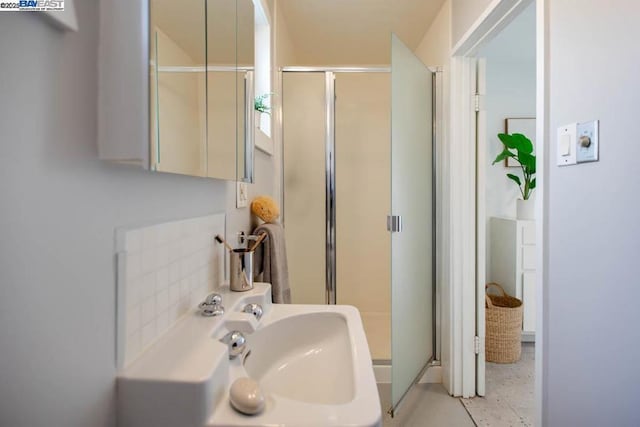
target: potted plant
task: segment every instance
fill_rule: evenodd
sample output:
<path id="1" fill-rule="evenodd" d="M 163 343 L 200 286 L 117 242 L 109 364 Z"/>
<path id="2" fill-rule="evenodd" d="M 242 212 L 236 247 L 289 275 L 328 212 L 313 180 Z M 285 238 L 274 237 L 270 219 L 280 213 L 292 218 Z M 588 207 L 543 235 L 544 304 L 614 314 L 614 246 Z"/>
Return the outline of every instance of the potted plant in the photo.
<path id="1" fill-rule="evenodd" d="M 255 97 L 254 103 L 255 117 L 256 127 L 260 127 L 261 119 L 262 114 L 270 114 L 271 107 L 264 102 L 274 93 L 267 93 Z"/>
<path id="2" fill-rule="evenodd" d="M 522 177 L 507 172 L 506 176 L 517 184 L 521 194 L 522 198 L 517 200 L 517 219 L 535 219 L 535 213 L 534 201 L 530 199 L 533 191 L 536 187 L 536 157 L 533 153 L 534 147 L 531 141 L 525 135 L 517 133 L 511 134 L 502 133 L 497 136 L 504 145 L 504 149 L 496 158 L 493 163 L 494 164 L 502 162 L 509 158 L 518 163 L 522 173 Z"/>

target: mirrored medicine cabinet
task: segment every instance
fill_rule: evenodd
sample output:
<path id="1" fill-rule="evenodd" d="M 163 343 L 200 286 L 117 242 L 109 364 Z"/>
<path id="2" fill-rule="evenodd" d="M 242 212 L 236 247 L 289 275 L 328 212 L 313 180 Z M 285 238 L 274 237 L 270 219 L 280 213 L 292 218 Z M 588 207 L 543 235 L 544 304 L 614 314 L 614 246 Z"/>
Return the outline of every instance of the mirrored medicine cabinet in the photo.
<path id="1" fill-rule="evenodd" d="M 101 6 L 99 93 L 99 152 L 102 159 L 135 164 L 153 171 L 237 181 L 253 182 L 254 120 L 254 61 L 255 13 L 253 0 L 140 0 L 132 2 L 136 7 L 126 7 L 130 2 L 116 1 L 109 8 Z"/>

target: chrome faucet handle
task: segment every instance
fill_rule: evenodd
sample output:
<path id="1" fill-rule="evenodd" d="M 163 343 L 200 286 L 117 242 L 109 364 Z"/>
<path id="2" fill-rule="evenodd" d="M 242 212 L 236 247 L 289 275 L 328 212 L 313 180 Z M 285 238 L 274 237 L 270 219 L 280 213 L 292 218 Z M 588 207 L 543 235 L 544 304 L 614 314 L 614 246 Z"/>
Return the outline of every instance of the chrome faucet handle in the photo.
<path id="1" fill-rule="evenodd" d="M 212 293 L 206 297 L 205 301 L 198 306 L 201 311 L 201 314 L 206 317 L 217 316 L 224 314 L 224 308 L 222 305 L 222 299 L 221 295 L 216 293 Z"/>
<path id="2" fill-rule="evenodd" d="M 253 303 L 245 305 L 242 311 L 245 313 L 252 314 L 256 317 L 257 320 L 260 320 L 263 314 L 263 309 L 261 305 L 254 303 Z"/>
<path id="3" fill-rule="evenodd" d="M 241 332 L 237 331 L 231 331 L 218 341 L 228 345 L 229 358 L 230 360 L 234 359 L 245 351 L 246 347 L 246 340 L 244 336 Z"/>
<path id="4" fill-rule="evenodd" d="M 222 303 L 222 297 L 220 294 L 216 293 L 212 293 L 207 296 L 205 300 L 205 304 L 214 305 L 221 305 Z"/>

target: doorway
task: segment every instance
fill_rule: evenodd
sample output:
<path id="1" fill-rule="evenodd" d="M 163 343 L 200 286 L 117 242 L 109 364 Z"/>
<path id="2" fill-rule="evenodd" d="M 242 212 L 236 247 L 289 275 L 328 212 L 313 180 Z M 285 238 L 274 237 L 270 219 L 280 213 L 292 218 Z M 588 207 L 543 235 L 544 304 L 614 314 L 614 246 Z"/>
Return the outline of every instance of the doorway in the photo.
<path id="1" fill-rule="evenodd" d="M 487 394 L 485 372 L 485 288 L 487 277 L 486 249 L 487 237 L 486 194 L 477 188 L 486 188 L 486 169 L 496 167 L 485 151 L 477 149 L 476 136 L 482 138 L 488 134 L 486 119 L 489 93 L 477 77 L 485 71 L 486 61 L 480 60 L 484 48 L 530 7 L 535 18 L 535 77 L 535 123 L 533 131 L 529 130 L 539 142 L 536 147 L 537 162 L 535 219 L 531 227 L 527 227 L 526 238 L 531 247 L 515 249 L 521 255 L 526 249 L 528 261 L 533 260 L 535 274 L 527 276 L 531 285 L 526 290 L 533 294 L 535 319 L 534 381 L 535 385 L 531 402 L 532 423 L 539 423 L 541 412 L 542 353 L 543 337 L 542 319 L 543 257 L 542 250 L 545 225 L 543 221 L 545 180 L 544 160 L 546 153 L 544 142 L 538 136 L 546 134 L 546 89 L 544 56 L 546 50 L 545 5 L 543 1 L 523 0 L 500 0 L 491 6 L 453 49 L 452 72 L 451 164 L 458 166 L 455 176 L 451 170 L 451 199 L 452 222 L 459 228 L 452 233 L 451 245 L 452 297 L 450 308 L 453 314 L 453 341 L 451 381 L 453 393 L 466 398 Z M 519 291 L 524 291 L 522 274 Z M 481 141 L 480 145 L 486 148 L 489 142 Z M 526 267 L 520 257 L 520 267 Z M 497 168 L 494 172 L 507 173 Z M 524 116 L 507 118 L 534 118 Z M 517 283 L 514 294 L 518 294 Z M 520 237 L 526 232 L 521 230 Z"/>
<path id="2" fill-rule="evenodd" d="M 511 425 L 533 425 L 535 416 L 534 390 L 535 334 L 536 220 L 535 211 L 528 212 L 522 209 L 522 204 L 534 204 L 536 193 L 534 176 L 528 177 L 529 170 L 520 164 L 529 153 L 523 153 L 517 158 L 500 159 L 505 147 L 498 134 L 521 134 L 530 140 L 533 147 L 532 157 L 536 155 L 536 25 L 535 4 L 531 3 L 491 40 L 480 47 L 477 56 L 477 124 L 476 179 L 477 221 L 476 225 L 477 291 L 488 285 L 487 292 L 493 295 L 506 294 L 522 302 L 521 308 L 511 309 L 521 323 L 513 335 L 517 341 L 505 346 L 506 318 L 496 315 L 500 310 L 487 306 L 485 313 L 486 326 L 490 331 L 478 331 L 478 337 L 485 336 L 485 353 L 478 357 L 476 394 L 484 397 L 479 399 L 463 399 L 463 403 L 478 425 L 492 425 L 501 422 Z M 528 201 L 518 201 L 528 195 Z M 479 313 L 478 324 L 483 316 Z M 500 329 L 500 338 L 495 334 Z"/>

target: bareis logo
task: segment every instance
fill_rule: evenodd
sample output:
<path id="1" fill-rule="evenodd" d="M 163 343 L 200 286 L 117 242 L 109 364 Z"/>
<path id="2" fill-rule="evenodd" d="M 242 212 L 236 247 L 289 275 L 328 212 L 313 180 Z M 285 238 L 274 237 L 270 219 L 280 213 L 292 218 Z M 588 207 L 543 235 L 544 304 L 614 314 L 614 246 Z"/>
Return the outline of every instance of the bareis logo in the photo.
<path id="1" fill-rule="evenodd" d="M 0 1 L 0 11 L 64 11 L 64 0 L 14 0 L 12 1 Z"/>
<path id="2" fill-rule="evenodd" d="M 19 0 L 19 7 L 24 8 L 28 7 L 49 8 L 58 8 L 63 7 L 65 1 L 61 0 Z"/>

